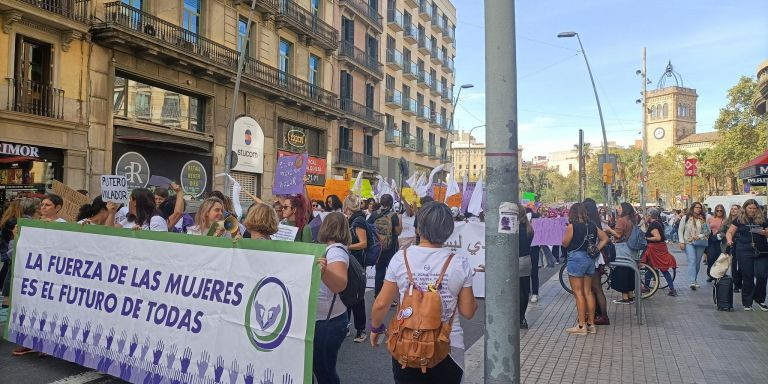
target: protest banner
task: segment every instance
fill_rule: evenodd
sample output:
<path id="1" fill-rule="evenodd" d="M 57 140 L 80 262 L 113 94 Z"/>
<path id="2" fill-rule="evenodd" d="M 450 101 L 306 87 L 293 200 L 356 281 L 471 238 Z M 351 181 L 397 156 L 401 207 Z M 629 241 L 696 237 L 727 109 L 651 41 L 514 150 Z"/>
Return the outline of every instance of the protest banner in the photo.
<path id="1" fill-rule="evenodd" d="M 326 181 L 324 192 L 324 201 L 326 201 L 329 195 L 336 195 L 342 202 L 349 193 L 350 187 L 349 182 L 345 180 L 338 180 L 332 179 Z"/>
<path id="2" fill-rule="evenodd" d="M 102 200 L 105 202 L 111 201 L 120 204 L 127 204 L 129 200 L 127 185 L 127 178 L 123 175 L 103 175 L 100 177 L 101 193 Z"/>
<path id="3" fill-rule="evenodd" d="M 299 228 L 297 227 L 284 224 L 278 224 L 278 232 L 272 235 L 271 238 L 272 240 L 287 241 L 291 241 L 289 242 L 295 241 L 297 233 Z"/>
<path id="4" fill-rule="evenodd" d="M 373 197 L 373 191 L 371 183 L 369 179 L 362 178 L 361 183 L 361 192 L 360 196 L 364 198 L 369 198 Z M 351 180 L 350 180 L 348 185 L 348 189 L 352 190 L 355 180 L 353 179 Z"/>
<path id="5" fill-rule="evenodd" d="M 272 193 L 278 196 L 282 195 L 303 194 L 304 190 L 304 178 L 307 168 L 307 154 L 298 154 L 296 155 L 279 157 L 275 172 L 275 176 Z"/>
<path id="6" fill-rule="evenodd" d="M 324 201 L 324 187 L 320 186 L 311 185 L 307 185 L 306 187 L 308 195 L 309 200 L 317 200 Z"/>
<path id="7" fill-rule="evenodd" d="M 11 315 L 4 337 L 16 343 L 134 383 L 159 382 L 207 383 L 211 382 L 250 383 L 272 374 L 279 382 L 311 383 L 315 310 L 320 274 L 315 262 L 323 254 L 324 246 L 313 244 L 242 240 L 233 244 L 231 239 L 146 231 L 133 231 L 107 227 L 20 220 L 20 234 L 16 241 L 12 278 Z"/>
<path id="8" fill-rule="evenodd" d="M 568 222 L 568 217 L 557 217 L 555 218 L 534 218 L 531 223 L 534 229 L 534 237 L 532 241 L 532 246 L 541 245 L 545 245 L 550 246 L 561 245 Z"/>
<path id="9" fill-rule="evenodd" d="M 416 206 L 418 202 L 418 197 L 413 189 L 409 187 L 406 187 L 402 188 L 402 198 L 407 202 L 413 206 Z"/>
<path id="10" fill-rule="evenodd" d="M 53 193 L 62 197 L 64 203 L 60 212 L 58 214 L 68 221 L 75 221 L 79 210 L 82 205 L 91 203 L 90 199 L 86 196 L 64 184 L 57 180 L 52 180 L 52 189 Z"/>

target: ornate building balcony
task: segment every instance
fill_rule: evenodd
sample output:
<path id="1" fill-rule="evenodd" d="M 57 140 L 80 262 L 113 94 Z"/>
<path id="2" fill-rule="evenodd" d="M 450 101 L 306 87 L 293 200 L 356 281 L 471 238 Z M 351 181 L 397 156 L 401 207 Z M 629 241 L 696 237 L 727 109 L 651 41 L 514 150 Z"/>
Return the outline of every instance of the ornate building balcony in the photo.
<path id="1" fill-rule="evenodd" d="M 386 53 L 386 63 L 388 68 L 395 70 L 399 70 L 403 69 L 403 56 L 401 52 L 397 50 L 393 49 L 388 49 Z"/>
<path id="2" fill-rule="evenodd" d="M 340 41 L 339 60 L 345 62 L 352 67 L 361 69 L 369 76 L 378 81 L 383 80 L 383 74 L 382 65 L 377 58 L 355 46 L 353 42 L 347 41 Z"/>
<path id="3" fill-rule="evenodd" d="M 382 34 L 383 28 L 383 18 L 376 8 L 370 6 L 369 2 L 362 0 L 339 0 L 340 7 L 345 7 L 349 9 L 354 13 L 359 16 L 377 32 Z"/>
<path id="4" fill-rule="evenodd" d="M 337 50 L 338 44 L 338 32 L 335 28 L 313 14 L 299 5 L 293 0 L 279 0 L 279 12 L 276 16 L 275 21 L 276 28 L 286 27 L 296 32 L 305 43 L 319 46 L 329 51 Z"/>
<path id="5" fill-rule="evenodd" d="M 379 172 L 379 158 L 374 156 L 352 151 L 348 149 L 339 148 L 337 154 L 336 164 L 342 166 L 349 166 L 372 172 Z"/>
<path id="6" fill-rule="evenodd" d="M 341 99 L 340 102 L 341 108 L 345 113 L 345 117 L 365 126 L 372 128 L 375 130 L 379 131 L 384 129 L 384 115 L 370 107 L 361 104 L 349 99 Z"/>
<path id="7" fill-rule="evenodd" d="M 387 24 L 391 30 L 395 32 L 399 32 L 404 30 L 404 22 L 402 13 L 398 9 L 387 9 Z"/>

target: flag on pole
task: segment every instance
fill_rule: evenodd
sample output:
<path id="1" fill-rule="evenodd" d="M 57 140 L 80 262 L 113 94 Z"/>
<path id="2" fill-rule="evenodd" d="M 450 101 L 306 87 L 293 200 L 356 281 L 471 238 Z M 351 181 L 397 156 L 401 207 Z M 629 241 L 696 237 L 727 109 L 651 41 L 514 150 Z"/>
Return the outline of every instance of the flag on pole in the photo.
<path id="1" fill-rule="evenodd" d="M 467 209 L 467 211 L 471 213 L 476 216 L 483 212 L 482 201 L 483 203 L 484 189 L 484 184 L 483 179 L 481 174 L 476 184 L 469 202 Z"/>
<path id="2" fill-rule="evenodd" d="M 362 196 L 362 177 L 363 173 L 364 172 L 360 171 L 357 176 L 353 185 L 352 190 L 353 194 L 357 195 L 358 196 Z"/>
<path id="3" fill-rule="evenodd" d="M 444 199 L 444 202 L 447 202 L 449 197 L 459 193 L 461 193 L 461 191 L 455 177 L 454 173 L 454 169 L 453 165 L 451 165 L 448 182 L 447 183 L 446 191 Z"/>

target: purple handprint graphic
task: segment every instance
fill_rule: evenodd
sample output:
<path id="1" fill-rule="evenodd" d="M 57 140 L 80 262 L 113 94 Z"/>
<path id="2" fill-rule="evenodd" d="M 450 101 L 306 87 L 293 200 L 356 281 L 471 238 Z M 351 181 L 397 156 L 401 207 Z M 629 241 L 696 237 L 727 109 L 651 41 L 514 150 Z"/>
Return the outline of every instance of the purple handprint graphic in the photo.
<path id="1" fill-rule="evenodd" d="M 231 365 L 229 372 L 229 374 L 230 384 L 235 384 L 237 381 L 238 376 L 239 372 L 239 368 L 238 364 L 236 360 L 234 360 Z"/>
<path id="2" fill-rule="evenodd" d="M 144 360 L 146 356 L 148 350 L 150 346 L 150 341 L 149 337 L 146 337 L 144 343 L 141 348 L 141 360 Z"/>
<path id="3" fill-rule="evenodd" d="M 134 357 L 134 354 L 137 348 L 138 344 L 138 339 L 136 334 L 134 334 L 132 338 L 131 345 L 130 343 L 129 350 L 129 355 L 130 357 Z"/>
<path id="4" fill-rule="evenodd" d="M 152 379 L 152 384 L 159 384 L 163 381 L 164 377 L 160 374 L 158 373 L 154 373 Z"/>
<path id="5" fill-rule="evenodd" d="M 210 356 L 207 351 L 203 351 L 201 355 L 200 360 L 197 361 L 198 372 L 198 376 L 200 377 L 204 377 L 207 370 L 210 358 Z"/>
<path id="6" fill-rule="evenodd" d="M 125 344 L 127 336 L 126 332 L 124 331 L 123 330 L 120 337 L 118 340 L 118 352 L 122 354 Z"/>
<path id="7" fill-rule="evenodd" d="M 128 381 L 131 379 L 131 366 L 128 362 L 124 362 L 119 364 L 120 369 L 120 373 L 119 377 L 123 380 Z"/>
<path id="8" fill-rule="evenodd" d="M 274 384 L 274 374 L 270 369 L 266 369 L 264 372 L 264 377 L 260 382 L 260 384 Z"/>
<path id="9" fill-rule="evenodd" d="M 177 347 L 175 344 L 171 345 L 167 353 L 166 354 L 166 366 L 169 370 L 170 369 L 172 368 L 175 361 L 177 351 Z"/>
<path id="10" fill-rule="evenodd" d="M 54 356 L 63 359 L 64 356 L 68 348 L 68 347 L 66 344 L 62 343 L 60 344 L 58 344 L 57 352 L 59 352 Z"/>
<path id="11" fill-rule="evenodd" d="M 115 333 L 114 328 L 110 328 L 110 330 L 107 337 L 106 338 L 107 345 L 107 349 L 111 349 L 112 341 L 113 343 Z"/>
<path id="12" fill-rule="evenodd" d="M 171 384 L 181 384 L 182 382 L 182 373 L 178 372 L 179 371 L 175 371 L 172 373 L 171 380 Z"/>
<path id="13" fill-rule="evenodd" d="M 74 340 L 77 336 L 81 326 L 81 323 L 79 319 L 77 319 L 74 324 L 72 330 L 71 334 L 71 338 Z"/>
<path id="14" fill-rule="evenodd" d="M 253 384 L 253 380 L 254 378 L 255 372 L 251 363 L 249 363 L 246 367 L 246 371 L 244 375 L 244 378 L 245 384 Z"/>
<path id="15" fill-rule="evenodd" d="M 44 346 L 44 340 L 41 338 L 37 337 L 33 337 L 33 345 L 32 349 L 36 350 L 37 351 L 42 351 Z"/>
<path id="16" fill-rule="evenodd" d="M 44 328 L 47 320 L 47 312 L 43 312 L 40 319 L 39 324 L 39 330 L 40 332 L 44 332 Z"/>
<path id="17" fill-rule="evenodd" d="M 101 339 L 103 331 L 101 324 L 98 324 L 94 331 L 92 344 L 95 346 L 99 346 L 100 344 Z"/>
<path id="18" fill-rule="evenodd" d="M 153 352 L 153 363 L 154 365 L 158 365 L 164 349 L 164 344 L 162 340 L 159 340 L 156 345 L 156 347 L 154 351 Z"/>
<path id="19" fill-rule="evenodd" d="M 26 318 L 26 311 L 25 307 L 22 307 L 22 310 L 18 317 L 19 319 L 19 328 L 23 327 L 25 318 Z"/>
<path id="20" fill-rule="evenodd" d="M 15 324 L 17 321 L 18 313 L 14 307 L 14 309 L 12 313 L 12 316 L 13 322 L 11 323 Z"/>
<path id="21" fill-rule="evenodd" d="M 54 314 L 54 316 L 52 320 L 49 324 L 50 333 L 55 335 L 55 331 L 57 327 L 58 318 L 58 314 Z"/>
<path id="22" fill-rule="evenodd" d="M 69 321 L 68 317 L 65 316 L 62 320 L 62 322 L 60 326 L 60 337 L 63 338 L 64 338 L 69 325 Z"/>
<path id="23" fill-rule="evenodd" d="M 30 322 L 29 327 L 32 328 L 35 326 L 38 314 L 35 308 L 32 313 L 30 317 Z"/>
<path id="24" fill-rule="evenodd" d="M 152 372 L 147 372 L 145 377 L 143 381 L 143 384 L 152 384 L 152 380 L 153 374 Z"/>
<path id="25" fill-rule="evenodd" d="M 180 357 L 181 371 L 181 372 L 186 374 L 191 360 L 192 354 L 192 350 L 188 347 L 186 347 L 184 351 L 182 356 Z"/>
<path id="26" fill-rule="evenodd" d="M 221 355 L 220 354 L 217 358 L 216 364 L 214 368 L 215 380 L 215 382 L 220 383 L 220 379 L 222 375 L 224 367 L 224 361 Z"/>
<path id="27" fill-rule="evenodd" d="M 86 343 L 91 331 L 91 324 L 92 323 L 88 322 L 83 330 L 82 337 L 82 342 L 85 343 Z"/>
<path id="28" fill-rule="evenodd" d="M 283 376 L 282 384 L 293 384 L 293 381 L 291 377 L 288 373 L 285 373 Z"/>
<path id="29" fill-rule="evenodd" d="M 74 362 L 79 365 L 83 365 L 83 364 L 85 360 L 85 351 L 79 348 L 74 348 L 75 357 L 75 361 Z"/>
<path id="30" fill-rule="evenodd" d="M 23 345 L 24 342 L 27 336 L 27 335 L 21 332 L 18 332 L 16 335 L 16 344 L 21 345 Z"/>

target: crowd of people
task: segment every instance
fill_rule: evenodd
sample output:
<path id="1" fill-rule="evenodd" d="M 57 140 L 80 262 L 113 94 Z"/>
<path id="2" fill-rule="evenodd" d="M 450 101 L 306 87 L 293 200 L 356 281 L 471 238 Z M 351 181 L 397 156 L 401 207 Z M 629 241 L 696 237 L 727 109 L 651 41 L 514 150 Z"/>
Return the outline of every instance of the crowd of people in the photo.
<path id="1" fill-rule="evenodd" d="M 339 383 L 336 365 L 338 352 L 345 338 L 353 334 L 352 342 L 363 343 L 370 337 L 371 345 L 377 346 L 386 330 L 383 322 L 390 310 L 402 302 L 408 288 L 428 292 L 439 292 L 442 306 L 437 315 L 450 335 L 449 340 L 450 349 L 444 358 L 429 365 L 429 369 L 414 368 L 401 358 L 391 360 L 396 382 L 427 382 L 460 383 L 463 369 L 463 337 L 458 315 L 471 319 L 477 307 L 472 289 L 472 277 L 476 272 L 458 258 L 454 258 L 443 244 L 453 232 L 453 222 L 458 218 L 457 211 L 428 197 L 421 198 L 419 208 L 397 201 L 389 193 L 367 201 L 353 194 L 342 198 L 331 194 L 323 201 L 310 201 L 305 195 L 283 196 L 268 204 L 253 195 L 254 203 L 233 222 L 229 218 L 238 215 L 231 198 L 218 191 L 209 192 L 194 212 L 189 212 L 183 190 L 175 183 L 168 188 L 137 188 L 130 192 L 129 203 L 124 206 L 97 197 L 81 207 L 75 220 L 82 225 L 96 225 L 134 230 L 159 231 L 230 238 L 234 241 L 271 240 L 281 225 L 297 227 L 295 241 L 326 244 L 326 252 L 318 263 L 322 272 L 315 321 L 313 372 L 318 383 Z M 42 198 L 23 198 L 12 201 L 4 208 L 0 225 L 3 239 L 0 245 L 3 265 L 0 275 L 4 301 L 7 307 L 12 271 L 10 256 L 14 240 L 18 234 L 17 220 L 21 218 L 68 222 L 62 215 L 63 199 L 55 194 L 49 194 Z M 352 260 L 364 267 L 375 266 L 375 302 L 371 311 L 367 314 L 364 298 L 347 307 L 340 298 L 348 284 L 348 274 Z M 402 230 L 402 214 L 414 217 L 417 241 L 407 245 L 407 252 L 401 249 L 398 237 Z M 17 346 L 12 353 L 19 356 L 32 353 L 45 354 L 23 346 Z M 439 267 L 430 269 L 428 265 L 444 265 L 443 276 Z M 405 309 L 397 308 L 401 316 Z"/>

